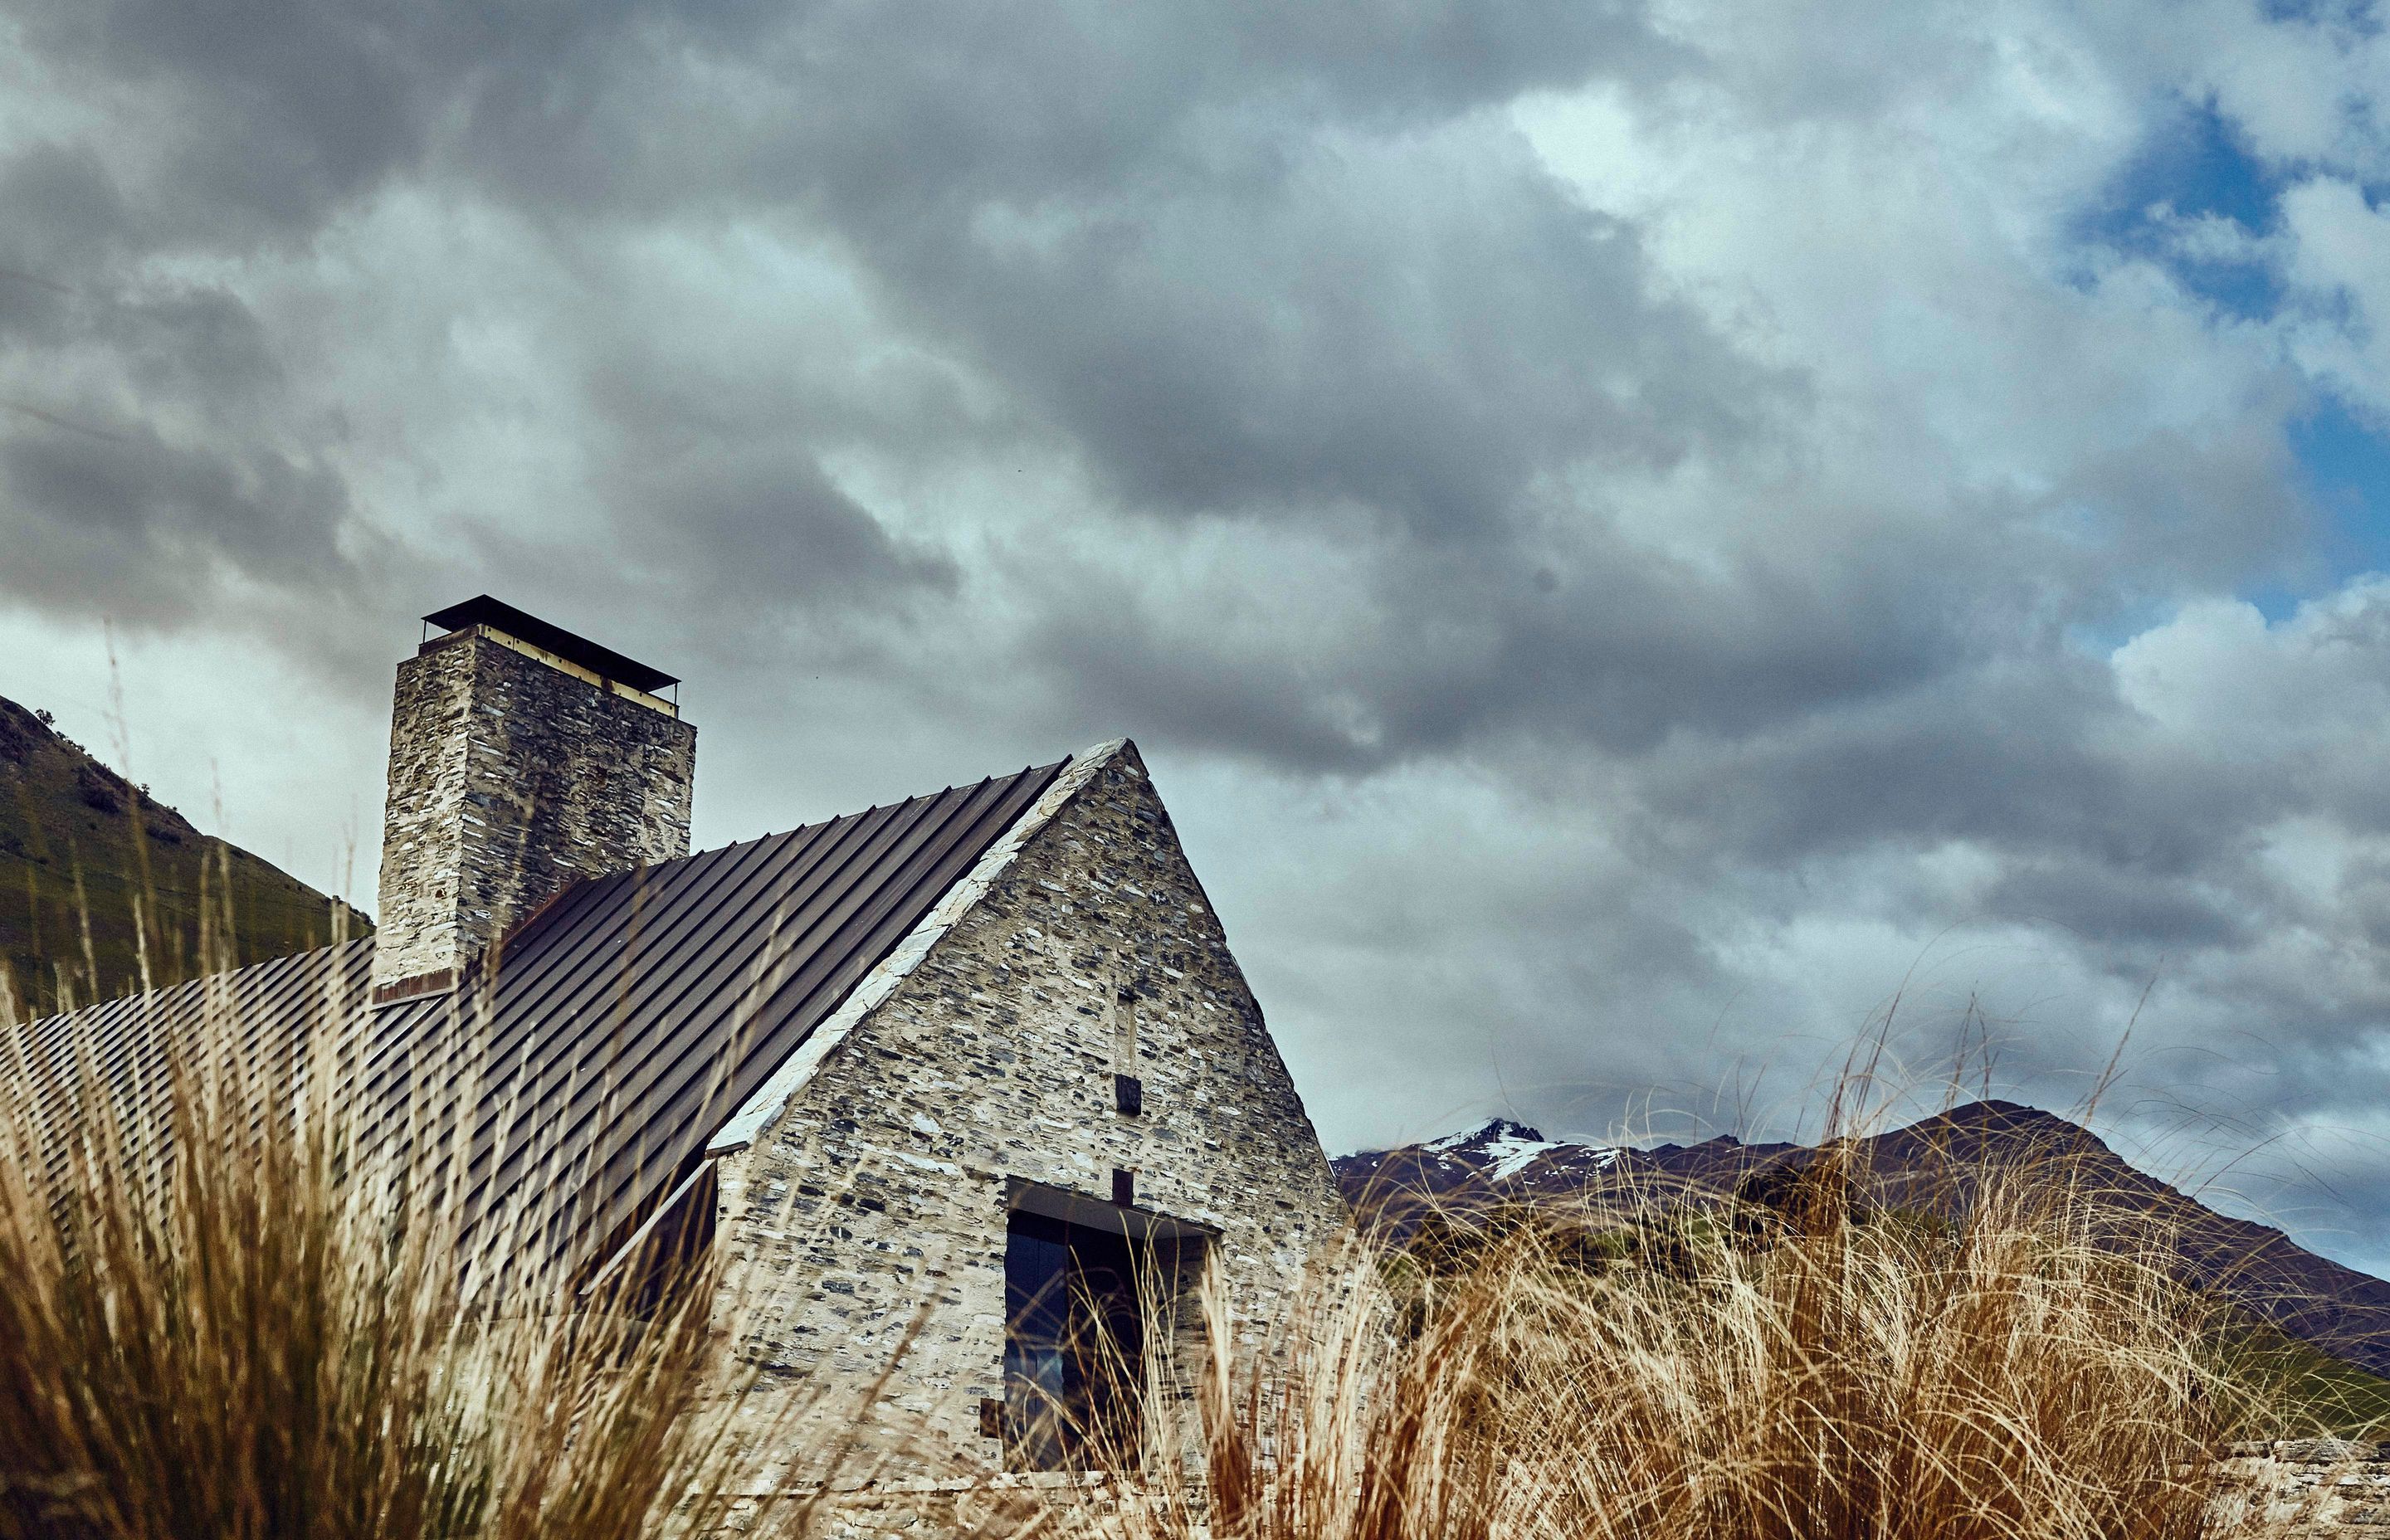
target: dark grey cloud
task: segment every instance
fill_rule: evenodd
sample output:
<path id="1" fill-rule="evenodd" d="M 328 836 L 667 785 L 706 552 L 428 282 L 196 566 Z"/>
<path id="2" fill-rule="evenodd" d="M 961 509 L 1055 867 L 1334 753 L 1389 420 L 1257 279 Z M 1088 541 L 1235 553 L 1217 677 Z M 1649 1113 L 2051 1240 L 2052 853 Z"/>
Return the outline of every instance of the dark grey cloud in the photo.
<path id="1" fill-rule="evenodd" d="M 438 160 L 508 178 L 528 196 L 596 205 L 688 190 L 692 170 L 754 186 L 786 176 L 830 181 L 874 206 L 917 201 L 926 193 L 1036 197 L 1074 172 L 1124 173 L 1169 144 L 1189 114 L 1267 93 L 1298 112 L 1393 127 L 1499 104 L 1523 90 L 1569 86 L 1598 68 L 1646 68 L 1690 57 L 1657 38 L 1638 7 L 1619 5 L 1398 6 L 1132 7 L 1058 3 L 997 10 L 950 3 L 895 15 L 857 4 L 764 5 L 752 0 L 689 0 L 656 5 L 273 5 L 154 0 L 26 0 L 15 7 L 27 38 L 73 83 L 139 87 L 176 122 L 155 145 L 155 186 L 171 189 L 194 226 L 235 236 L 234 219 L 298 230 L 386 177 Z M 777 150 L 842 148 L 821 165 L 780 161 Z"/>
<path id="2" fill-rule="evenodd" d="M 6 211 L 6 232 L 0 232 L 0 336 L 56 342 L 76 291 L 113 267 L 131 220 L 116 185 L 91 146 L 39 141 L 0 161 L 0 211 Z"/>
<path id="3" fill-rule="evenodd" d="M 2299 559 L 2311 558 L 2324 531 L 2284 433 L 2285 410 L 2204 425 L 2197 432 L 2167 429 L 2086 457 L 2074 476 L 2047 498 L 2048 511 L 2058 519 L 2080 520 L 2114 568 L 2118 584 L 2171 591 L 2185 584 L 2229 585 L 2256 574 L 2289 575 Z M 2282 400 L 2300 402 L 2302 393 L 2284 386 Z"/>
<path id="4" fill-rule="evenodd" d="M 37 421 L 0 430 L 0 537 L 9 551 L 8 582 L 19 599 L 71 611 L 99 611 L 143 622 L 188 622 L 196 606 L 249 583 L 329 597 L 359 587 L 364 575 L 336 540 L 345 496 L 338 478 L 316 467 L 270 453 L 238 457 L 167 443 L 144 427 L 108 431 Z"/>
<path id="5" fill-rule="evenodd" d="M 1135 508 L 1220 515 L 1356 507 L 1455 540 L 1498 532 L 1535 477 L 1593 455 L 1664 461 L 1742 429 L 1766 388 L 1686 308 L 1650 297 L 1634 232 L 1571 203 L 1509 133 L 1469 118 L 1528 90 L 1684 62 L 1631 7 L 1356 7 L 1294 19 L 1269 6 L 1201 13 L 1054 6 L 1005 16 L 965 6 L 901 17 L 854 6 L 167 7 L 126 3 L 23 7 L 25 30 L 71 83 L 135 85 L 176 124 L 105 166 L 41 146 L 50 199 L 122 212 L 125 181 L 149 204 L 135 237 L 149 251 L 287 249 L 396 176 L 494 184 L 546 220 L 695 223 L 770 208 L 813 213 L 864 253 L 890 304 L 996 376 Z M 716 443 L 695 485 L 630 494 L 632 529 L 686 521 L 689 537 L 667 543 L 680 566 L 709 561 L 725 585 L 775 569 L 860 598 L 888 582 L 952 581 L 935 556 L 892 545 L 796 451 Z M 662 463 L 649 420 L 612 409 L 596 386 L 625 481 Z M 198 351 L 229 340 L 190 335 L 185 359 L 150 347 L 149 373 L 209 371 Z M 774 541 L 816 540 L 816 561 L 788 562 Z M 796 464 L 775 489 L 757 459 Z M 77 266 L 71 242 L 41 265 Z"/>
<path id="6" fill-rule="evenodd" d="M 128 194 L 108 154 L 120 141 L 44 135 L 0 152 L 0 593 L 58 614 L 101 614 L 134 626 L 183 626 L 241 596 L 254 618 L 296 597 L 316 612 L 363 593 L 388 543 L 358 525 L 351 492 L 324 439 L 294 434 L 278 344 L 245 302 L 221 282 L 194 271 L 143 267 L 162 238 L 154 212 Z"/>
<path id="7" fill-rule="evenodd" d="M 627 548 L 645 555 L 661 566 L 692 571 L 702 586 L 691 596 L 716 622 L 727 620 L 724 605 L 779 612 L 790 608 L 829 609 L 901 602 L 906 589 L 951 595 L 959 581 L 957 565 L 940 551 L 901 544 L 825 476 L 816 461 L 802 450 L 747 439 L 726 444 L 702 439 L 665 450 L 642 435 L 629 435 L 635 452 L 611 490 Z M 739 566 L 726 567 L 719 557 L 725 549 L 739 552 Z"/>
<path id="8" fill-rule="evenodd" d="M 1281 182 L 1251 198 L 1221 198 L 1214 188 L 1152 199 L 1137 191 L 992 239 L 967 226 L 889 253 L 906 267 L 909 299 L 969 338 L 988 366 L 1030 391 L 1129 507 L 1171 513 L 1287 515 L 1319 508 L 1367 507 L 1432 542 L 1500 538 L 1537 478 L 1585 461 L 1664 465 L 1742 432 L 1781 383 L 1743 363 L 1686 309 L 1654 300 L 1633 233 L 1572 205 L 1503 135 L 1456 131 L 1459 143 L 1313 147 Z"/>

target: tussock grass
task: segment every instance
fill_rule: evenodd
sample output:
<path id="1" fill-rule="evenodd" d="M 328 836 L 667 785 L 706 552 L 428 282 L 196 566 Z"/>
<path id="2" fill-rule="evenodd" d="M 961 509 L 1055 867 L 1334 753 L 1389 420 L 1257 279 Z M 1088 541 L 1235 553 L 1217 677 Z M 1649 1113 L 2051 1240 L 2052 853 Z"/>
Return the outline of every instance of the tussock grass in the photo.
<path id="1" fill-rule="evenodd" d="M 227 1008 L 212 1008 L 198 1040 L 101 1062 L 86 1045 L 37 1044 L 0 991 L 0 1534 L 99 1540 L 232 1540 L 298 1535 L 368 1540 L 584 1540 L 702 1531 L 720 1524 L 733 1478 L 727 1427 L 738 1387 L 712 1349 L 713 1271 L 697 1264 L 659 1297 L 624 1287 L 575 1302 L 546 1280 L 477 1294 L 468 1257 L 494 1250 L 486 1237 L 467 1246 L 449 1183 L 461 1172 L 430 1117 L 400 1137 L 366 1139 L 346 1012 L 333 1005 L 295 1055 L 261 1043 Z M 804 1512 L 765 1509 L 750 1528 L 803 1528 Z"/>
<path id="2" fill-rule="evenodd" d="M 2114 1213 L 2030 1165 L 1967 1174 L 1963 1212 L 1931 1217 L 1869 1210 L 1847 1141 L 1833 1141 L 1757 1216 L 1652 1213 L 1637 1243 L 1591 1245 L 1570 1225 L 1510 1224 L 1487 1243 L 1432 1267 L 1360 1246 L 1320 1274 L 1258 1354 L 1244 1354 L 1215 1272 L 1205 1281 L 1194 1416 L 1150 1418 L 1134 1481 L 1043 1487 L 1041 1513 L 1010 1506 L 978 1533 L 1134 1540 L 2172 1540 L 2204 1534 L 2216 1451 L 2266 1411 L 2217 1354 L 2217 1309 L 2170 1280 L 2159 1244 L 2123 1244 Z M 712 1273 L 700 1267 L 642 1315 L 618 1298 L 571 1310 L 471 1299 L 444 1204 L 409 1192 L 419 1164 L 385 1161 L 354 1144 L 338 1109 L 181 1057 L 163 1140 L 122 1125 L 91 1065 L 65 1127 L 9 1117 L 0 1149 L 0 1534 L 154 1540 L 205 1536 L 586 1537 L 700 1533 L 722 1526 L 741 1486 L 727 1437 L 740 1383 L 713 1355 Z M 739 1515 L 749 1528 L 803 1530 L 819 1515 L 807 1500 Z M 302 1083 L 339 1084 L 319 1065 Z"/>
<path id="3" fill-rule="evenodd" d="M 1192 1416 L 1148 1418 L 1142 1448 L 1111 1452 L 1131 1481 L 1040 1486 L 1041 1512 L 1006 1507 L 980 1534 L 1139 1540 L 2174 1540 L 2205 1534 L 2215 1454 L 2269 1410 L 2217 1350 L 2230 1323 L 2170 1276 L 2162 1235 L 2139 1239 L 2053 1163 L 1966 1172 L 1947 1210 L 1873 1209 L 1846 1140 L 1832 1140 L 1756 1214 L 1652 1207 L 1626 1243 L 1589 1243 L 1585 1226 L 1520 1223 L 1431 1266 L 1356 1243 L 1302 1295 L 1255 1354 L 1214 1273 L 1205 1280 Z M 384 1540 L 558 1540 L 814 1527 L 816 1497 L 752 1507 L 733 1443 L 773 1431 L 738 1418 L 742 1380 L 719 1358 L 714 1273 L 700 1264 L 661 1294 L 617 1292 L 570 1304 L 534 1287 L 476 1296 L 448 1195 L 431 1180 L 437 1140 L 361 1142 L 333 1043 L 291 1073 L 263 1073 L 229 1020 L 170 1059 L 162 1123 L 132 1121 L 109 1067 L 80 1060 L 64 1088 L 12 1033 L 0 1126 L 0 1536 L 185 1540 L 302 1535 Z M 850 1443 L 817 1401 L 795 1405 L 834 1470 Z M 1168 1354 L 1153 1354 L 1149 1405 L 1177 1406 Z"/>
<path id="4" fill-rule="evenodd" d="M 118 1540 L 258 1536 L 626 1537 L 702 1519 L 712 1431 L 689 1416 L 707 1366 L 706 1291 L 684 1290 L 646 1321 L 620 1310 L 478 1309 L 463 1296 L 455 1238 L 434 1204 L 407 1202 L 405 1169 L 389 1162 L 352 1169 L 341 1121 L 323 1108 L 289 1110 L 261 1088 L 179 1062 L 167 1125 L 172 1151 L 117 1124 L 98 1086 L 86 1086 L 77 1123 L 44 1151 L 13 1116 L 0 1143 L 0 1533 Z"/>
<path id="5" fill-rule="evenodd" d="M 1967 1211 L 1937 1223 L 1863 1213 L 1845 1140 L 1825 1147 L 1764 1227 L 1678 1223 L 1672 1242 L 1615 1252 L 1589 1248 L 1565 1226 L 1515 1226 L 1446 1272 L 1353 1257 L 1316 1287 L 1272 1354 L 1242 1365 L 1216 1355 L 1202 1376 L 1200 1447 L 1146 1452 L 1162 1501 L 1061 1504 L 1060 1527 L 1126 1540 L 2173 1540 L 2203 1534 L 2215 1451 L 2260 1407 L 2218 1367 L 2215 1308 L 2170 1280 L 2159 1249 L 2120 1246 L 2114 1223 L 2042 1171 L 1972 1173 Z M 1215 1296 L 1210 1341 L 1231 1340 Z"/>

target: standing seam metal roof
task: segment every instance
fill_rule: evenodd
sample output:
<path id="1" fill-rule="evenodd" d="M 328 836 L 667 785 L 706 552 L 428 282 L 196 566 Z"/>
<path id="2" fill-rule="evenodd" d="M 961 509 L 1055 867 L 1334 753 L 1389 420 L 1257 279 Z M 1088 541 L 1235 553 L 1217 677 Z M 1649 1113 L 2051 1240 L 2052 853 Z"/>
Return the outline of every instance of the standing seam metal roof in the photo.
<path id="1" fill-rule="evenodd" d="M 374 943 L 362 938 L 19 1025 L 8 1035 L 8 1067 L 32 1074 L 31 1095 L 10 1097 L 11 1108 L 32 1119 L 39 1146 L 54 1175 L 68 1159 L 62 1137 L 71 1127 L 64 1115 L 87 1069 L 94 1082 L 109 1088 L 128 1135 L 162 1139 L 171 1043 L 206 1043 L 211 1023 L 238 1022 L 237 1034 L 222 1041 L 222 1063 L 238 1066 L 248 1084 L 298 1086 L 317 1068 L 310 1050 L 328 1046 L 336 1063 L 341 1038 L 320 1039 L 317 1028 L 345 1023 L 353 1031 L 355 1011 L 366 996 Z"/>
<path id="2" fill-rule="evenodd" d="M 348 1046 L 368 1138 L 430 1150 L 429 1178 L 453 1193 L 479 1234 L 471 1245 L 569 1271 L 595 1262 L 701 1158 L 706 1141 L 1037 801 L 1068 760 L 567 888 L 499 944 L 495 968 L 469 974 L 456 990 L 367 1007 L 368 940 L 32 1023 L 19 1037 L 62 1065 L 71 1061 L 71 1041 L 90 1043 L 112 1084 L 154 1086 L 169 1039 L 198 1040 L 211 998 L 227 1002 L 240 1022 L 242 1060 L 296 1067 L 315 1029 L 329 1024 Z M 154 1116 L 157 1091 L 140 1089 L 133 1101 Z"/>

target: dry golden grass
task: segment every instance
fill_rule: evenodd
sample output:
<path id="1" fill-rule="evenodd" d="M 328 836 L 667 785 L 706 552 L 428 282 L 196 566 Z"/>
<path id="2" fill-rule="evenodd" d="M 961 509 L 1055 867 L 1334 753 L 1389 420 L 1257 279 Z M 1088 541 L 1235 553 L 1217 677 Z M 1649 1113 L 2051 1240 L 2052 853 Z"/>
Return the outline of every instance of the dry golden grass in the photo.
<path id="1" fill-rule="evenodd" d="M 115 1540 L 263 1536 L 627 1537 L 703 1520 L 713 1430 L 688 1411 L 706 1373 L 708 1298 L 701 1287 L 680 1293 L 647 1322 L 620 1312 L 479 1309 L 463 1295 L 455 1237 L 437 1204 L 405 1202 L 406 1170 L 351 1148 L 341 1120 L 226 1074 L 199 1072 L 178 1061 L 167 1157 L 151 1132 L 121 1127 L 96 1082 L 86 1081 L 73 1124 L 44 1149 L 19 1103 L 0 1144 L 0 1532 Z"/>
<path id="2" fill-rule="evenodd" d="M 1148 1540 L 2169 1540 L 2201 1534 L 2213 1453 L 2251 1410 L 2216 1365 L 2214 1315 L 2055 1183 L 2017 1173 L 1978 1173 L 1969 1211 L 1950 1223 L 1862 1217 L 1833 1145 L 1758 1234 L 1683 1219 L 1673 1242 L 1592 1263 L 1579 1236 L 1523 1226 L 1450 1272 L 1427 1273 L 1356 1248 L 1278 1328 L 1275 1350 L 1242 1363 L 1217 1290 L 1206 1295 L 1208 1363 L 1184 1448 L 1155 1420 L 1138 1499 L 1070 1487 L 1000 1531 Z M 711 1276 L 700 1275 L 650 1321 L 607 1310 L 488 1312 L 464 1296 L 443 1204 L 404 1201 L 408 1172 L 360 1156 L 338 1118 L 241 1078 L 183 1068 L 171 1126 L 173 1158 L 113 1123 L 109 1098 L 87 1085 L 71 1135 L 41 1145 L 12 1117 L 0 1156 L 0 1531 L 124 1540 L 209 1536 L 557 1537 L 692 1533 L 721 1524 L 735 1479 L 726 1432 L 737 1386 L 710 1354 Z M 761 1515 L 764 1527 L 806 1528 L 818 1514 L 796 1503 Z"/>
<path id="3" fill-rule="evenodd" d="M 1592 1267 L 1578 1237 L 1523 1226 L 1446 1276 L 1422 1277 L 1357 1257 L 1317 1288 L 1271 1355 L 1243 1366 L 1217 1358 L 1204 1374 L 1199 1450 L 1149 1449 L 1143 1463 L 1162 1500 L 1127 1504 L 1062 1500 L 1054 1521 L 1064 1531 L 1136 1540 L 2171 1540 L 2203 1534 L 2216 1448 L 2257 1408 L 2217 1367 L 2213 1308 L 2170 1282 L 2157 1253 L 2119 1250 L 2111 1215 L 2095 1237 L 2090 1211 L 2042 1174 L 1984 1172 L 1971 1210 L 1952 1223 L 1861 1219 L 1841 1144 L 1812 1167 L 1772 1230 L 1756 1238 L 1686 1223 L 1684 1241 Z M 1229 1341 L 1214 1301 L 1213 1342 Z"/>
<path id="4" fill-rule="evenodd" d="M 1862 1214 L 1846 1142 L 1832 1142 L 1757 1230 L 1679 1213 L 1614 1257 L 1564 1232 L 1525 1225 L 1447 1271 L 1396 1264 L 1357 1244 L 1277 1327 L 1272 1349 L 1246 1360 L 1217 1288 L 1207 1284 L 1196 1417 L 1150 1419 L 1137 1488 L 1049 1487 L 1042 1513 L 1008 1516 L 986 1533 L 1162 1540 L 2165 1540 L 2203 1534 L 2215 1451 L 2259 1409 L 2218 1366 L 2214 1309 L 2170 1281 L 2158 1249 L 2120 1245 L 2115 1216 L 2030 1168 L 1972 1173 L 1963 1212 L 1929 1221 Z M 559 1540 L 705 1532 L 725 1522 L 740 1479 L 730 1434 L 740 1380 L 714 1355 L 713 1277 L 701 1269 L 649 1317 L 519 1289 L 495 1304 L 469 1291 L 452 1208 L 425 1180 L 427 1150 L 396 1161 L 358 1142 L 338 1098 L 293 1092 L 341 1083 L 328 1059 L 274 1082 L 205 1046 L 175 1058 L 167 1126 L 127 1126 L 96 1066 L 81 1064 L 72 1116 L 45 1128 L 26 1110 L 43 1067 L 18 1056 L 0 1127 L 0 1534 L 155 1540 L 313 1535 L 382 1540 Z M 808 1530 L 822 1514 L 801 1500 L 741 1516 L 752 1529 Z"/>

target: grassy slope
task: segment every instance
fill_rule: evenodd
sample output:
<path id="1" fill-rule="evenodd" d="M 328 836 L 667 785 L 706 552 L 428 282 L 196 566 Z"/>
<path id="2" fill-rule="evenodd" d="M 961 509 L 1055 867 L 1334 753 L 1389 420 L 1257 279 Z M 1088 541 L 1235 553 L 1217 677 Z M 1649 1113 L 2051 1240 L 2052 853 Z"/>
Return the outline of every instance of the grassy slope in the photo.
<path id="1" fill-rule="evenodd" d="M 2302 1436 L 2314 1432 L 2376 1441 L 2390 1433 L 2390 1380 L 2333 1357 L 2261 1320 L 2244 1319 L 2231 1339 L 2221 1344 L 2221 1356 L 2230 1374 L 2280 1411 L 2281 1425 L 2263 1431 Z"/>
<path id="2" fill-rule="evenodd" d="M 188 977 L 198 969 L 202 892 L 222 916 L 222 874 L 230 870 L 233 951 L 242 965 L 308 949 L 333 940 L 335 902 L 255 856 L 199 831 L 176 812 L 149 799 L 22 707 L 0 698 L 0 961 L 33 1014 L 134 992 L 141 983 L 135 900 L 149 894 L 157 915 L 150 927 L 150 977 L 161 985 Z M 369 932 L 371 923 L 352 910 L 345 918 L 350 934 Z"/>

